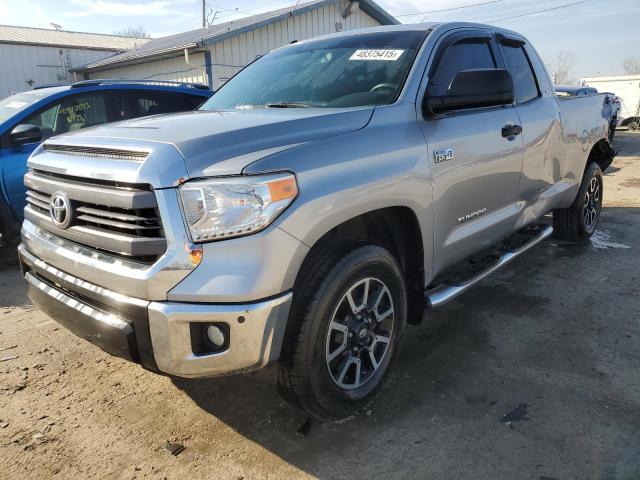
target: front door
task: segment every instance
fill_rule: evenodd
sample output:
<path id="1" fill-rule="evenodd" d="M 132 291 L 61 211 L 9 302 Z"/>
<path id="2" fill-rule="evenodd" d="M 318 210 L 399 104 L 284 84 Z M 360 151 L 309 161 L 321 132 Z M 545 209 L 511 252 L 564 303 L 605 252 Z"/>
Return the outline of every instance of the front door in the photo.
<path id="1" fill-rule="evenodd" d="M 2 171 L 4 188 L 7 196 L 9 205 L 14 212 L 18 221 L 21 222 L 23 217 L 23 210 L 26 204 L 25 195 L 25 188 L 23 180 L 26 170 L 26 164 L 28 159 L 32 152 L 36 149 L 40 142 L 16 146 L 3 142 L 7 145 L 1 151 L 2 161 Z"/>
<path id="2" fill-rule="evenodd" d="M 478 109 L 461 109 L 429 118 L 421 115 L 420 120 L 428 145 L 433 183 L 434 217 L 434 275 L 485 247 L 491 246 L 512 232 L 517 220 L 516 196 L 522 169 L 523 149 L 521 135 L 503 137 L 503 128 L 521 123 L 513 105 Z M 474 69 L 504 68 L 492 35 L 478 30 L 454 33 L 442 41 L 436 52 L 434 64 L 429 70 L 428 95 L 444 96 L 457 72 Z"/>
<path id="3" fill-rule="evenodd" d="M 40 127 L 43 141 L 53 136 L 78 130 L 92 126 L 103 124 L 107 122 L 107 112 L 105 96 L 103 92 L 89 92 L 70 95 L 62 98 L 20 121 L 20 124 L 30 124 Z M 26 170 L 27 161 L 32 152 L 36 149 L 40 142 L 18 146 L 10 144 L 7 139 L 3 155 L 3 171 L 5 188 L 8 195 L 10 204 L 20 222 L 22 221 L 23 211 L 26 204 L 25 194 L 26 190 L 23 181 Z"/>

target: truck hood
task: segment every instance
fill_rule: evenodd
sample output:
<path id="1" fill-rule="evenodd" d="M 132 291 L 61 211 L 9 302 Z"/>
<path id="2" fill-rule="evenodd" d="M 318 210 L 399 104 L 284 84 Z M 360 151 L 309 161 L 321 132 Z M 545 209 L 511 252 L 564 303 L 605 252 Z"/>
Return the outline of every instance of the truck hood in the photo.
<path id="1" fill-rule="evenodd" d="M 150 154 L 138 168 L 136 182 L 150 183 L 157 188 L 175 186 L 177 180 L 207 176 L 240 174 L 246 166 L 264 157 L 307 143 L 351 132 L 365 127 L 369 121 L 374 109 L 370 107 L 354 109 L 262 109 L 231 111 L 201 111 L 154 116 L 110 124 L 56 137 L 46 144 L 150 150 Z M 46 150 L 37 152 L 31 160 L 40 164 L 45 161 Z M 91 159 L 92 171 L 101 170 L 98 159 Z M 176 168 L 176 156 L 184 163 L 183 168 Z M 110 178 L 109 172 L 93 176 L 100 178 Z M 172 148 L 177 155 L 168 154 Z"/>

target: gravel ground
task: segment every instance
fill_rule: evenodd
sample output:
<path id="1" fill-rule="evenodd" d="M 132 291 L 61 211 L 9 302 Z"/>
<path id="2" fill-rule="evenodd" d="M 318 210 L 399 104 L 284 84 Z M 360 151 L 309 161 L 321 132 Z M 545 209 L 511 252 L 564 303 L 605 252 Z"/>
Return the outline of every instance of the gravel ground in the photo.
<path id="1" fill-rule="evenodd" d="M 448 306 L 427 317 L 423 326 L 409 328 L 388 384 L 366 414 L 341 423 L 305 423 L 307 418 L 281 401 L 273 388 L 273 369 L 250 375 L 202 381 L 179 380 L 158 376 L 107 355 L 64 330 L 31 305 L 12 255 L 6 251 L 0 267 L 0 478 L 230 479 L 297 478 L 444 478 L 565 480 L 570 479 L 640 479 L 640 255 L 640 136 L 621 132 L 615 146 L 621 153 L 605 176 L 605 207 L 599 232 L 588 246 L 572 246 L 550 239 Z M 186 447 L 175 456 L 166 447 L 167 441 Z"/>

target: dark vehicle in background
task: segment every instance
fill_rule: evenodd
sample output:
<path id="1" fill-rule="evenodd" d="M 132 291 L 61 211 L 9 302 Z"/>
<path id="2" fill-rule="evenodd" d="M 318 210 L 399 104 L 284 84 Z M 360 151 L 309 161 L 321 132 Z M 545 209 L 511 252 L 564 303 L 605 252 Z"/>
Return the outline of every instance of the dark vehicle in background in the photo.
<path id="1" fill-rule="evenodd" d="M 210 97 L 213 93 L 206 85 L 144 80 L 89 80 L 68 85 L 37 88 L 30 91 L 15 94 L 0 101 L 0 244 L 9 242 L 18 235 L 19 225 L 22 221 L 26 190 L 23 181 L 28 157 L 42 142 L 53 136 L 111 122 L 158 114 L 194 110 Z"/>
<path id="2" fill-rule="evenodd" d="M 578 86 L 555 85 L 554 88 L 558 96 L 581 96 L 594 95 L 599 93 L 597 89 L 590 87 Z"/>

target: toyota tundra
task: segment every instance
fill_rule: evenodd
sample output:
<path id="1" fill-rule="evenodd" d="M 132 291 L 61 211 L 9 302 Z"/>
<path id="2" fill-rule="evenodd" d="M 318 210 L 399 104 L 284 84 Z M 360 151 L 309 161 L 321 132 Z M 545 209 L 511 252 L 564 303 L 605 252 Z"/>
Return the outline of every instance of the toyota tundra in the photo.
<path id="1" fill-rule="evenodd" d="M 407 324 L 421 323 L 424 310 L 438 308 L 552 234 L 569 242 L 585 242 L 597 229 L 603 198 L 602 172 L 612 162 L 602 95 L 559 99 L 541 59 L 527 39 L 514 32 L 480 24 L 448 23 L 381 27 L 302 41 L 273 51 L 244 68 L 195 112 L 154 116 L 89 129 L 48 140 L 31 155 L 25 180 L 28 191 L 19 252 L 31 299 L 60 324 L 109 353 L 136 362 L 150 370 L 177 377 L 207 377 L 245 372 L 277 363 L 279 389 L 292 403 L 321 418 L 343 417 L 362 409 L 383 384 Z"/>

